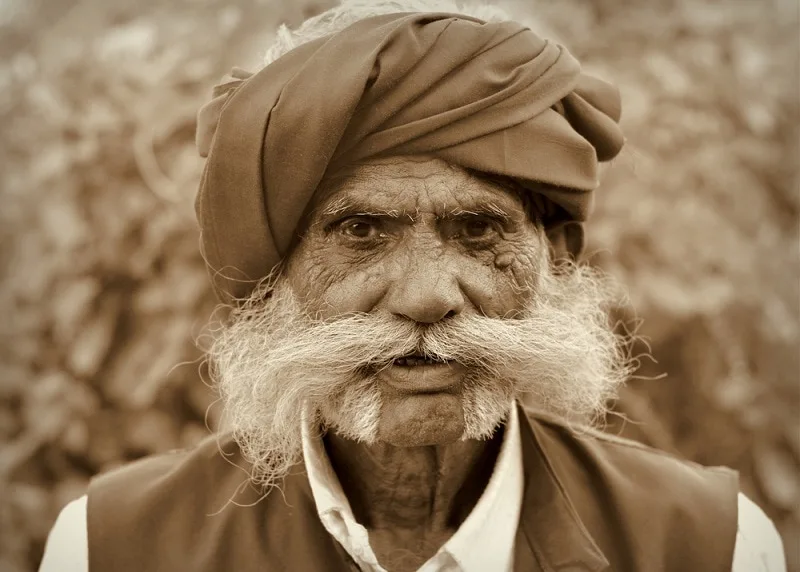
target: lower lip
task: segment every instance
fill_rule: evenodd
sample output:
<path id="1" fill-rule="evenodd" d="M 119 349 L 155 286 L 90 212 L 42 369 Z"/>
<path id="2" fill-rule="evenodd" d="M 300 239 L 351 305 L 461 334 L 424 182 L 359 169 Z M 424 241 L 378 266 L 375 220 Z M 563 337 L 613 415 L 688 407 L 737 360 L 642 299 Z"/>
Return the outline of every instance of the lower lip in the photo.
<path id="1" fill-rule="evenodd" d="M 425 364 L 410 366 L 391 365 L 380 373 L 379 377 L 395 390 L 402 393 L 435 393 L 451 391 L 457 387 L 461 380 L 464 371 L 460 364 L 452 363 L 440 363 L 438 364 Z"/>

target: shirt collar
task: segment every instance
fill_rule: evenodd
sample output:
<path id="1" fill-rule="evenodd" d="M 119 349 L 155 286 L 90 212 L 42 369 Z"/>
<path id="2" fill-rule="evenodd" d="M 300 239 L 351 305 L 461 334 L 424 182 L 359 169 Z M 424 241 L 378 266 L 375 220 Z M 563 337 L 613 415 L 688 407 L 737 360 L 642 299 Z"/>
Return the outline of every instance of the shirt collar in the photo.
<path id="1" fill-rule="evenodd" d="M 486 570 L 510 570 L 514 560 L 514 545 L 523 495 L 523 466 L 519 416 L 516 407 L 511 406 L 496 465 L 488 484 L 472 511 L 452 537 L 447 541 L 434 558 L 445 552 L 457 562 L 462 572 L 482 572 Z M 319 517 L 328 531 L 356 561 L 367 563 L 377 570 L 381 570 L 368 543 L 366 529 L 356 522 L 352 509 L 326 453 L 320 436 L 308 422 L 307 414 L 303 424 L 302 435 L 304 459 L 309 482 Z"/>

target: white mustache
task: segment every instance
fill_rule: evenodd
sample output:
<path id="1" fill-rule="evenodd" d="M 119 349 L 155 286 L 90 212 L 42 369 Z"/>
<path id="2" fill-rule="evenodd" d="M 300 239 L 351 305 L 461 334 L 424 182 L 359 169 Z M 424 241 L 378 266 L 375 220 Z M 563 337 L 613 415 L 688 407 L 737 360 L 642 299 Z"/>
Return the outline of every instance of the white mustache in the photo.
<path id="1" fill-rule="evenodd" d="M 446 321 L 423 325 L 399 318 L 377 314 L 352 314 L 345 317 L 309 324 L 304 338 L 288 337 L 279 342 L 280 351 L 286 356 L 297 355 L 307 350 L 306 340 L 328 340 L 330 359 L 321 359 L 320 366 L 343 374 L 380 371 L 390 366 L 399 359 L 413 354 L 436 361 L 457 363 L 489 372 L 497 372 L 500 365 L 508 366 L 518 363 L 520 352 L 514 350 L 524 330 L 532 325 L 515 319 L 493 318 L 477 315 L 457 316 Z"/>

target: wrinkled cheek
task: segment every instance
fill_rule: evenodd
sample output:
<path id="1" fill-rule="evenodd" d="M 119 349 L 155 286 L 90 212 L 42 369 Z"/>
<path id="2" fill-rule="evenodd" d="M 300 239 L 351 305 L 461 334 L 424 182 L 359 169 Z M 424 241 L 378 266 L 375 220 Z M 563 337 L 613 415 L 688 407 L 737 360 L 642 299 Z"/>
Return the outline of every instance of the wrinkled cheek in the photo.
<path id="1" fill-rule="evenodd" d="M 354 312 L 368 312 L 380 294 L 380 274 L 361 267 L 348 258 L 322 248 L 311 256 L 306 254 L 288 268 L 287 275 L 293 290 L 308 310 L 323 318 Z"/>
<path id="2" fill-rule="evenodd" d="M 508 317 L 519 311 L 523 310 L 531 296 L 531 287 L 532 275 L 526 260 L 522 260 L 514 253 L 506 252 L 478 266 L 466 268 L 462 284 L 466 293 L 481 313 L 489 317 Z"/>
<path id="3" fill-rule="evenodd" d="M 542 275 L 548 271 L 548 258 L 540 252 L 524 252 L 511 254 L 505 261 L 502 269 L 503 279 L 503 286 L 510 297 L 515 300 L 515 307 L 520 308 L 526 306 L 539 289 Z"/>
<path id="4" fill-rule="evenodd" d="M 321 312 L 329 317 L 355 312 L 370 312 L 380 300 L 386 290 L 385 284 L 386 279 L 379 271 L 352 271 L 344 272 L 337 279 L 330 282 L 318 298 L 322 301 Z"/>

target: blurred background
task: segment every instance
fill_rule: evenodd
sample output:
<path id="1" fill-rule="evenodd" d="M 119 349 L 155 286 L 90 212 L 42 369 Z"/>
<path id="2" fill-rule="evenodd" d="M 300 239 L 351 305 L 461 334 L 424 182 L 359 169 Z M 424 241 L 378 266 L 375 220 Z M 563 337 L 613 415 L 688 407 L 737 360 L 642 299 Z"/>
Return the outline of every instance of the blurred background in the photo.
<path id="1" fill-rule="evenodd" d="M 195 339 L 215 307 L 199 252 L 192 204 L 202 163 L 193 146 L 194 116 L 215 82 L 233 65 L 254 69 L 280 22 L 295 25 L 332 4 L 325 0 L 0 0 L 0 281 L 0 546 L 0 571 L 25 572 L 36 570 L 47 533 L 61 507 L 84 492 L 89 477 L 137 457 L 193 444 L 219 421 L 213 394 L 202 382 Z M 707 464 L 729 465 L 741 471 L 743 490 L 772 516 L 783 538 L 791 572 L 800 572 L 800 243 L 797 226 L 800 209 L 800 8 L 796 0 L 510 0 L 507 6 L 542 34 L 563 42 L 589 68 L 621 86 L 629 145 L 607 174 L 589 230 L 591 260 L 620 278 L 629 287 L 630 305 L 619 309 L 621 316 L 639 319 L 658 363 L 645 362 L 641 375 L 663 379 L 631 382 L 616 409 L 630 420 L 610 416 L 608 429 Z"/>

